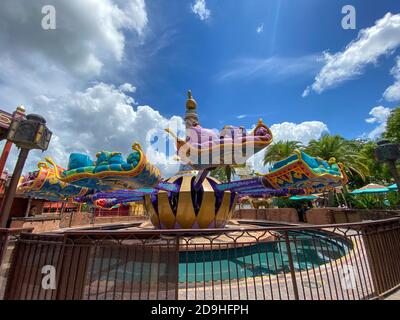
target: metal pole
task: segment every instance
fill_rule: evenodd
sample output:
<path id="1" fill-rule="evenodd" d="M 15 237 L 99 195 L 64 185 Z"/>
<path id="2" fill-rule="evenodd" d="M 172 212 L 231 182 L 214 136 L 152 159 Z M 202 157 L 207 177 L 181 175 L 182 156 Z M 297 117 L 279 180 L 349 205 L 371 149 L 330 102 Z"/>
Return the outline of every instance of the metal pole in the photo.
<path id="1" fill-rule="evenodd" d="M 295 300 L 299 300 L 299 295 L 296 277 L 294 265 L 293 258 L 291 250 L 290 241 L 289 236 L 287 230 L 284 234 L 285 242 L 287 251 L 288 259 L 290 270 L 292 283 L 293 287 L 293 291 L 295 299 Z M 296 239 L 292 240 L 295 241 L 296 241 Z"/>
<path id="2" fill-rule="evenodd" d="M 344 193 L 342 192 L 341 194 L 343 199 L 346 206 L 346 207 L 350 209 L 350 208 L 346 199 L 346 197 Z"/>
<path id="3" fill-rule="evenodd" d="M 96 208 L 93 208 L 89 210 L 89 213 L 91 213 L 93 218 L 93 223 L 91 224 L 95 225 L 96 223 Z"/>
<path id="4" fill-rule="evenodd" d="M 72 211 L 70 216 L 69 227 L 73 226 L 72 225 L 73 218 L 75 214 L 75 213 L 76 212 Z"/>
<path id="5" fill-rule="evenodd" d="M 9 218 L 12 205 L 18 183 L 29 152 L 29 149 L 22 148 L 19 155 L 9 186 L 5 194 L 0 214 L 1 214 L 0 219 L 0 227 L 6 227 Z"/>
<path id="6" fill-rule="evenodd" d="M 61 210 L 60 214 L 62 215 L 64 213 L 65 207 L 67 204 L 66 202 L 62 202 Z"/>
<path id="7" fill-rule="evenodd" d="M 32 199 L 30 196 L 28 199 L 28 203 L 25 214 L 25 217 L 28 217 L 29 215 L 30 210 L 32 201 Z"/>
<path id="8" fill-rule="evenodd" d="M 4 170 L 5 165 L 9 154 L 13 143 L 9 141 L 7 141 L 3 149 L 2 154 L 0 160 L 0 174 L 2 174 Z"/>
<path id="9" fill-rule="evenodd" d="M 339 197 L 337 193 L 336 192 L 335 190 L 334 193 L 339 206 L 341 207 L 341 205 Z"/>

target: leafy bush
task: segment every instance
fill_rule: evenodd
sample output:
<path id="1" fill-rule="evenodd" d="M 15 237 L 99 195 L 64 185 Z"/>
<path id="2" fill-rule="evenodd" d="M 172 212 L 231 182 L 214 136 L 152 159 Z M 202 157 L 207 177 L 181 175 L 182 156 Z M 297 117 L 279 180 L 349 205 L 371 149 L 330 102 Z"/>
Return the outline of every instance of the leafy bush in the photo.
<path id="1" fill-rule="evenodd" d="M 299 210 L 305 204 L 309 202 L 308 200 L 302 201 L 295 201 L 291 200 L 288 198 L 274 198 L 274 205 L 278 206 L 278 208 L 293 208 L 297 210 Z"/>
<path id="2" fill-rule="evenodd" d="M 400 195 L 396 192 L 390 192 L 385 195 L 363 194 L 357 195 L 352 197 L 348 199 L 350 204 L 352 208 L 361 209 L 397 209 L 400 205 Z"/>
<path id="3" fill-rule="evenodd" d="M 400 196 L 398 192 L 389 192 L 387 195 L 387 199 L 390 203 L 390 207 L 394 209 L 395 209 L 399 208 L 400 204 Z"/>
<path id="4" fill-rule="evenodd" d="M 352 206 L 353 208 L 360 209 L 380 209 L 383 207 L 383 203 L 381 199 L 375 195 L 369 194 L 361 194 L 353 197 Z"/>

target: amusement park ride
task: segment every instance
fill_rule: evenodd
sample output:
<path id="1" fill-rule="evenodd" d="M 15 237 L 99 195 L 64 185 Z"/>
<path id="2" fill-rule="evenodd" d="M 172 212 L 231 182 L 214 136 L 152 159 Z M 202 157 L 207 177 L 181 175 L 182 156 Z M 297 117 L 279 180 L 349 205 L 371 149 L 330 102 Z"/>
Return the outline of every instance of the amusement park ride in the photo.
<path id="1" fill-rule="evenodd" d="M 333 158 L 328 161 L 312 157 L 299 150 L 290 157 L 275 164 L 268 174 L 245 180 L 222 183 L 208 174 L 215 168 L 245 163 L 247 159 L 272 144 L 273 136 L 269 128 L 260 120 L 255 129 L 248 133 L 244 128 L 226 126 L 218 133 L 200 126 L 197 111 L 197 104 L 189 91 L 186 107 L 186 140 L 179 139 L 171 130 L 167 130 L 176 140 L 177 152 L 181 162 L 193 171 L 180 170 L 177 175 L 167 179 L 162 178 L 159 170 L 148 161 L 139 144 L 133 143 L 132 152 L 125 161 L 121 153 L 103 151 L 98 153 L 95 160 L 84 154 L 72 153 L 66 170 L 58 165 L 49 157 L 38 164 L 39 170 L 22 177 L 18 187 L 20 191 L 32 197 L 55 201 L 64 201 L 71 198 L 75 201 L 102 208 L 114 208 L 127 203 L 143 201 L 152 224 L 158 229 L 200 229 L 223 228 L 232 215 L 238 199 L 244 197 L 287 196 L 319 192 L 339 186 L 347 183 L 347 178 L 342 165 Z"/>

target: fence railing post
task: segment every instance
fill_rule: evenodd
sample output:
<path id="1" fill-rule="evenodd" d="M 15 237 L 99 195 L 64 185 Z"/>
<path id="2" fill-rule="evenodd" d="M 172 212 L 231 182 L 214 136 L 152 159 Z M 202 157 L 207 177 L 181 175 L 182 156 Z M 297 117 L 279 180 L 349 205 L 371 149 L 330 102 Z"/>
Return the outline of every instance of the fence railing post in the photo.
<path id="1" fill-rule="evenodd" d="M 55 296 L 55 300 L 65 300 L 65 292 L 62 292 L 61 288 L 61 284 L 63 280 L 63 273 L 65 268 L 64 264 L 65 256 L 65 251 L 67 239 L 67 235 L 65 234 L 64 233 L 60 250 L 59 257 L 56 268 L 56 285 Z"/>
<path id="2" fill-rule="evenodd" d="M 289 236 L 287 230 L 286 232 L 285 230 L 284 235 L 286 246 L 288 259 L 293 287 L 293 291 L 295 298 L 295 300 L 299 300 L 299 296 L 298 289 L 295 272 L 293 260 L 293 258 L 290 246 L 290 241 Z"/>
<path id="3" fill-rule="evenodd" d="M 175 263 L 177 264 L 175 267 L 175 274 L 176 278 L 175 285 L 175 299 L 176 301 L 179 300 L 179 257 L 180 243 L 180 239 L 179 235 L 176 235 L 176 240 L 175 255 Z"/>
<path id="4" fill-rule="evenodd" d="M 1 230 L 0 231 L 0 266 L 1 266 L 3 258 L 4 257 L 7 250 L 9 233 L 8 229 L 3 229 Z"/>

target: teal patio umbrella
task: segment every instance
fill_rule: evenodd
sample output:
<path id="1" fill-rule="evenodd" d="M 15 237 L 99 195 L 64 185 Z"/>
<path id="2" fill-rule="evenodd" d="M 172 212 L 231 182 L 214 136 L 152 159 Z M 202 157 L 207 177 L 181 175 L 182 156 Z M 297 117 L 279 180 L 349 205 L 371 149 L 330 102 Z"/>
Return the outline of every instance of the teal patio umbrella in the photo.
<path id="1" fill-rule="evenodd" d="M 375 184 L 369 184 L 359 189 L 355 190 L 349 194 L 355 195 L 360 194 L 367 194 L 382 193 L 386 193 L 390 191 L 389 188 L 386 187 L 381 185 Z"/>
<path id="2" fill-rule="evenodd" d="M 289 200 L 299 201 L 306 200 L 310 201 L 318 199 L 318 197 L 316 196 L 310 195 L 312 196 L 294 196 L 288 199 L 291 199 Z"/>

